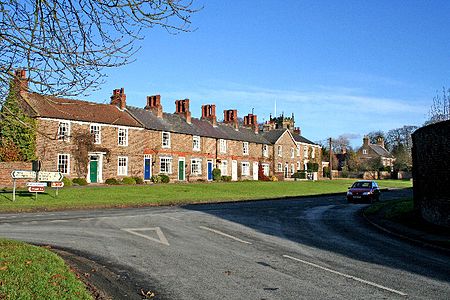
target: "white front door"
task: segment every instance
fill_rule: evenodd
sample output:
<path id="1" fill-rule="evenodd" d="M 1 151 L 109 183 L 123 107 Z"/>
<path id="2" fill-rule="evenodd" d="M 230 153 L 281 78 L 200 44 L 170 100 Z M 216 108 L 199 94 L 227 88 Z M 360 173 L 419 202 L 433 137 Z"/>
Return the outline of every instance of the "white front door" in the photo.
<path id="1" fill-rule="evenodd" d="M 258 162 L 253 162 L 253 180 L 258 180 L 258 168 L 259 170 Z"/>
<path id="2" fill-rule="evenodd" d="M 237 162 L 238 161 L 234 160 L 232 162 L 232 175 L 231 173 L 232 179 L 233 181 L 237 181 Z"/>

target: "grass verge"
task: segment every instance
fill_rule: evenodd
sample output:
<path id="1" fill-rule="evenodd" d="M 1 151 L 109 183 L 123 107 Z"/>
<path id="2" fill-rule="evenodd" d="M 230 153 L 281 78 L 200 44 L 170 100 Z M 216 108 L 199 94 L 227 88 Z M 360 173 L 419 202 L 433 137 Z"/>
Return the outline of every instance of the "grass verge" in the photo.
<path id="1" fill-rule="evenodd" d="M 48 187 L 46 193 L 39 194 L 36 201 L 34 195 L 24 190 L 20 190 L 16 196 L 16 201 L 12 201 L 12 189 L 3 189 L 0 193 L 0 212 L 11 212 L 95 208 L 118 207 L 157 205 L 179 205 L 193 203 L 198 203 L 232 201 L 280 198 L 284 197 L 316 195 L 330 193 L 344 193 L 355 180 L 347 179 L 342 180 L 266 182 L 258 181 L 219 183 L 171 184 L 112 186 L 94 186 L 63 188 L 59 192 L 59 196 L 55 197 L 55 192 Z M 410 181 L 388 180 L 379 181 L 381 188 L 406 188 L 411 186 Z"/>
<path id="2" fill-rule="evenodd" d="M 47 249 L 30 245 L 20 242 L 8 240 L 0 239 L 0 299 L 93 299 L 82 282 L 77 279 L 75 274 L 71 272 L 62 259 Z"/>

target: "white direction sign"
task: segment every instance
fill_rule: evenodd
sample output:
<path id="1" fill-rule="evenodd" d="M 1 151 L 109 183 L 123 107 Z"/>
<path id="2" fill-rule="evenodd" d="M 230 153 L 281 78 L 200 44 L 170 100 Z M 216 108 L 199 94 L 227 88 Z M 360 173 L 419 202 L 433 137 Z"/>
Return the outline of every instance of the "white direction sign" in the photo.
<path id="1" fill-rule="evenodd" d="M 47 183 L 45 182 L 29 182 L 25 184 L 29 187 L 46 187 L 47 185 Z"/>
<path id="2" fill-rule="evenodd" d="M 62 173 L 60 172 L 53 172 L 42 171 L 38 172 L 38 181 L 51 182 L 57 182 L 62 181 L 63 177 Z"/>
<path id="3" fill-rule="evenodd" d="M 14 179 L 32 179 L 36 178 L 36 173 L 35 171 L 19 170 L 15 170 L 11 172 L 11 177 Z"/>

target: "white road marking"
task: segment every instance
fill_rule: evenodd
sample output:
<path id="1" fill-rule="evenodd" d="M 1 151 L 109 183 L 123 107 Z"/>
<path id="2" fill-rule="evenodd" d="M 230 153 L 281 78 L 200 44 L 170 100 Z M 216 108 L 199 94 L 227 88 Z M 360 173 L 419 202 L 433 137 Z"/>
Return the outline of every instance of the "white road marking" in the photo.
<path id="1" fill-rule="evenodd" d="M 238 238 L 222 232 L 214 229 L 202 226 L 200 226 L 198 227 L 215 233 L 232 239 L 240 242 L 246 244 L 252 244 L 252 243 Z"/>
<path id="2" fill-rule="evenodd" d="M 380 285 L 376 283 L 372 282 L 353 276 L 336 271 L 319 265 L 303 260 L 287 255 L 283 255 L 283 257 L 288 258 L 307 265 L 327 271 L 337 275 L 342 276 L 346 278 L 352 279 L 356 281 L 370 285 L 380 289 L 384 290 L 403 296 L 409 296 L 406 293 L 393 289 Z"/>
<path id="3" fill-rule="evenodd" d="M 152 228 L 124 228 L 120 230 L 122 230 L 135 235 L 145 238 L 149 240 L 157 242 L 165 245 L 170 246 L 167 239 L 166 238 L 160 228 L 161 227 L 156 227 Z M 154 238 L 139 232 L 143 232 L 141 231 L 155 231 L 159 239 Z"/>
<path id="4" fill-rule="evenodd" d="M 69 220 L 52 220 L 48 222 L 52 223 L 60 223 L 69 222 Z"/>

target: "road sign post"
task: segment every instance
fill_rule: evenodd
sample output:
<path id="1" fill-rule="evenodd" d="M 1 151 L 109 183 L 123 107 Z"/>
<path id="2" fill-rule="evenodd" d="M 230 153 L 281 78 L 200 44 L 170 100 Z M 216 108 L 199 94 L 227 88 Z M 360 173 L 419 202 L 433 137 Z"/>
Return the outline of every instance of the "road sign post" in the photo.
<path id="1" fill-rule="evenodd" d="M 56 188 L 55 196 L 58 197 L 59 188 L 62 188 L 64 186 L 64 182 L 52 182 L 51 185 L 52 188 Z"/>

